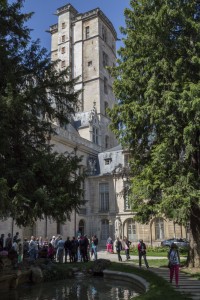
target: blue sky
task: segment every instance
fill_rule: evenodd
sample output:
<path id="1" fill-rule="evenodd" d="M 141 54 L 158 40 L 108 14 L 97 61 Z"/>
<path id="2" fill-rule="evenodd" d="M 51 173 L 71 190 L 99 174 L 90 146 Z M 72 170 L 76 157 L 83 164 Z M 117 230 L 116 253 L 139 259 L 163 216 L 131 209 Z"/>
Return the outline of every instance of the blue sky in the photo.
<path id="1" fill-rule="evenodd" d="M 50 25 L 57 23 L 57 18 L 55 14 L 57 8 L 70 3 L 81 13 L 85 12 L 92 9 L 99 7 L 110 20 L 113 24 L 117 32 L 119 38 L 123 37 L 120 32 L 119 27 L 125 25 L 124 20 L 124 9 L 128 7 L 130 0 L 73 0 L 69 1 L 65 0 L 25 0 L 24 5 L 24 12 L 34 12 L 34 14 L 27 24 L 29 28 L 33 29 L 31 35 L 34 40 L 38 38 L 40 39 L 42 45 L 50 51 L 50 35 L 45 31 L 48 30 Z M 117 48 L 121 47 L 121 42 L 117 42 Z M 9 0 L 9 2 L 14 2 L 14 0 Z"/>

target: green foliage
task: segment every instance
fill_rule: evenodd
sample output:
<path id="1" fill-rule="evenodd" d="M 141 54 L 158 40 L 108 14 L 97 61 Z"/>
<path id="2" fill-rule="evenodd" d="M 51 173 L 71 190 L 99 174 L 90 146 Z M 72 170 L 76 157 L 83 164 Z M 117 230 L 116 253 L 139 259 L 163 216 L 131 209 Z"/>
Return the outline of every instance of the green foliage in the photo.
<path id="1" fill-rule="evenodd" d="M 76 80 L 69 80 L 69 70 L 59 71 L 57 62 L 52 63 L 46 50 L 40 47 L 39 42 L 30 40 L 30 31 L 24 24 L 32 15 L 20 13 L 24 1 L 18 0 L 10 5 L 7 0 L 0 3 L 0 71 L 0 116 L 1 120 L 0 127 L 0 185 L 1 189 L 0 196 L 0 218 L 9 217 L 14 218 L 17 224 L 25 226 L 34 222 L 37 218 L 41 218 L 45 215 L 62 222 L 70 218 L 70 214 L 73 209 L 77 210 L 81 203 L 82 194 L 81 185 L 83 177 L 78 171 L 81 158 L 77 157 L 75 153 L 60 155 L 53 152 L 53 147 L 50 143 L 51 136 L 56 134 L 55 129 L 55 121 L 61 126 L 70 122 L 71 116 L 77 108 L 79 92 L 75 91 L 74 86 Z"/>
<path id="2" fill-rule="evenodd" d="M 190 221 L 193 238 L 198 244 L 200 224 L 199 218 L 200 208 L 200 127 L 200 62 L 199 58 L 200 48 L 200 1 L 162 0 L 146 0 L 142 1 L 130 1 L 130 9 L 125 10 L 126 27 L 121 31 L 125 34 L 124 45 L 119 52 L 118 65 L 110 71 L 115 78 L 114 91 L 119 102 L 110 112 L 113 130 L 125 148 L 129 149 L 131 153 L 132 189 L 131 199 L 133 210 L 137 212 L 136 219 L 140 222 L 145 223 L 155 216 L 165 216 L 180 224 Z"/>

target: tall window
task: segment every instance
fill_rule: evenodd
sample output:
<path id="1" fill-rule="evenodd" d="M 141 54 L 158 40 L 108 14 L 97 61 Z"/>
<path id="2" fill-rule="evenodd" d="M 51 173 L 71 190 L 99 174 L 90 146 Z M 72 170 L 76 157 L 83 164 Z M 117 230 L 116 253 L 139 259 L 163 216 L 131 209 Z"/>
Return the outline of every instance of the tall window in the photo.
<path id="1" fill-rule="evenodd" d="M 107 94 L 108 94 L 108 80 L 105 76 L 104 78 L 104 93 Z"/>
<path id="2" fill-rule="evenodd" d="M 65 27 L 65 22 L 63 22 L 62 25 L 62 29 L 66 28 Z"/>
<path id="3" fill-rule="evenodd" d="M 131 219 L 128 220 L 127 229 L 127 235 L 128 239 L 135 242 L 136 240 L 137 242 L 137 238 L 136 225 L 135 221 Z"/>
<path id="4" fill-rule="evenodd" d="M 88 25 L 85 29 L 85 33 L 86 39 L 88 39 L 90 35 L 90 29 Z"/>
<path id="5" fill-rule="evenodd" d="M 105 212 L 109 211 L 109 184 L 107 183 L 100 183 L 99 186 L 99 190 L 100 196 L 99 194 L 100 200 L 100 211 Z"/>
<path id="6" fill-rule="evenodd" d="M 85 230 L 85 225 L 84 220 L 80 220 L 79 225 L 79 233 L 83 236 L 85 231 L 84 228 Z"/>
<path id="7" fill-rule="evenodd" d="M 62 35 L 61 39 L 63 43 L 64 41 L 65 43 L 65 35 Z"/>
<path id="8" fill-rule="evenodd" d="M 130 186 L 129 182 L 125 181 L 124 184 L 124 209 L 126 210 L 130 210 L 131 208 L 129 198 L 129 186 Z"/>
<path id="9" fill-rule="evenodd" d="M 155 221 L 155 239 L 158 240 L 164 239 L 164 222 L 163 218 L 156 218 Z"/>
<path id="10" fill-rule="evenodd" d="M 108 149 L 109 147 L 109 136 L 105 136 L 105 148 Z"/>
<path id="11" fill-rule="evenodd" d="M 104 113 L 106 117 L 107 115 L 107 110 L 109 106 L 108 107 L 108 102 L 105 101 L 104 104 Z"/>
<path id="12" fill-rule="evenodd" d="M 103 65 L 104 67 L 108 66 L 108 56 L 103 50 Z"/>
<path id="13" fill-rule="evenodd" d="M 103 25 L 102 28 L 102 37 L 105 42 L 107 42 L 107 32 L 105 27 Z"/>
<path id="14" fill-rule="evenodd" d="M 93 128 L 93 138 L 92 136 L 93 143 L 98 144 L 98 128 L 94 127 Z"/>

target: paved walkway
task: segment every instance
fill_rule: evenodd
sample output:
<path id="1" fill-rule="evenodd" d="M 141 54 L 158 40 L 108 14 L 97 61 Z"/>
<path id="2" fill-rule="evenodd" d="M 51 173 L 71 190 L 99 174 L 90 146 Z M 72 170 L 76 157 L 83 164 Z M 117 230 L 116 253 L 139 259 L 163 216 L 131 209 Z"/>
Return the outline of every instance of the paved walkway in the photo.
<path id="1" fill-rule="evenodd" d="M 193 300 L 200 300 L 200 280 L 195 279 L 181 272 L 180 271 L 179 280 L 179 286 L 180 287 L 176 288 L 175 283 L 172 284 L 174 288 L 175 289 L 184 294 L 187 293 L 191 294 L 190 298 Z M 153 272 L 162 277 L 166 280 L 169 281 L 169 272 L 168 268 L 150 267 L 148 270 Z M 117 254 L 111 254 L 104 250 L 100 250 L 99 252 L 98 250 L 98 258 L 102 258 L 112 260 L 110 261 L 118 262 Z M 167 258 L 165 257 L 152 257 L 148 256 L 148 260 L 154 259 L 158 259 Z M 122 260 L 127 263 L 130 263 L 130 261 L 128 262 L 125 261 L 125 255 L 120 255 L 122 256 Z M 138 256 L 131 256 L 130 259 L 138 259 Z"/>

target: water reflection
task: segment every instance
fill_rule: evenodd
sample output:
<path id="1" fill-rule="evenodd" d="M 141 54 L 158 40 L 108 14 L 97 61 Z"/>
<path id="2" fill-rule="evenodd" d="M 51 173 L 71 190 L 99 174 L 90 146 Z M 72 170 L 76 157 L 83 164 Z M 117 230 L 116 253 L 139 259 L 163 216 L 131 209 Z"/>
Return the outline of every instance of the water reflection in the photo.
<path id="1" fill-rule="evenodd" d="M 139 293 L 133 290 L 134 287 L 123 282 L 112 281 L 108 281 L 100 277 L 96 277 L 88 278 L 79 276 L 74 280 L 68 279 L 68 280 L 45 283 L 41 285 L 25 285 L 17 290 L 2 293 L 0 299 L 3 300 L 67 300 L 65 299 L 74 300 L 103 300 L 107 299 L 122 300 L 128 300 L 139 295 Z"/>

